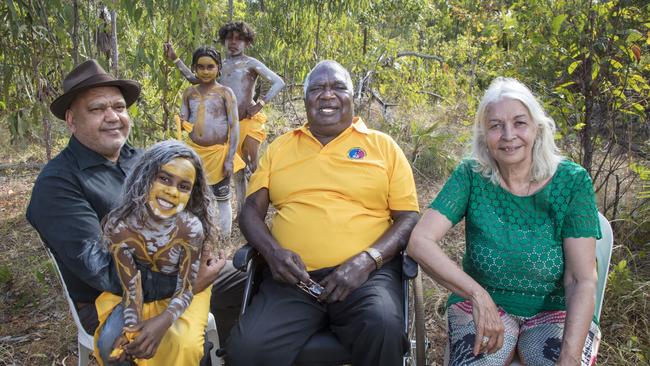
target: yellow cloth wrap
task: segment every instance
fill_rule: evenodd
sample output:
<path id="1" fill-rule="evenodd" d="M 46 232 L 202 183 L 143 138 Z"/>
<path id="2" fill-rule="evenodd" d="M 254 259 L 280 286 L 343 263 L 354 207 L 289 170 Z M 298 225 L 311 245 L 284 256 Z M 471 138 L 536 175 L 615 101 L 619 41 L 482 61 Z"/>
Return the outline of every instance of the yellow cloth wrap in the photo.
<path id="1" fill-rule="evenodd" d="M 165 333 L 153 358 L 149 359 L 137 359 L 136 364 L 140 366 L 167 365 L 198 365 L 203 355 L 203 347 L 205 330 L 207 326 L 208 315 L 210 304 L 211 286 L 193 297 L 191 304 L 171 326 Z M 98 313 L 99 325 L 94 336 L 94 352 L 99 364 L 103 365 L 99 357 L 97 349 L 97 343 L 100 331 L 114 307 L 122 301 L 121 297 L 104 291 L 96 300 L 95 305 Z M 143 320 L 149 319 L 165 311 L 171 299 L 164 299 L 143 304 Z"/>
<path id="2" fill-rule="evenodd" d="M 203 146 L 194 143 L 188 135 L 179 133 L 180 138 L 199 155 L 202 161 L 203 167 L 206 177 L 207 183 L 210 185 L 214 185 L 224 179 L 223 171 L 223 167 L 228 151 L 229 145 L 228 143 L 219 145 Z M 242 169 L 246 166 L 239 154 L 235 153 L 233 160 L 233 173 Z M 194 125 L 186 121 L 181 121 L 179 117 L 177 120 L 177 126 L 180 126 L 184 131 L 191 132 Z"/>
<path id="3" fill-rule="evenodd" d="M 267 118 L 265 114 L 261 112 L 259 112 L 252 117 L 240 120 L 239 127 L 239 141 L 237 150 L 237 154 L 242 155 L 241 147 L 246 136 L 249 136 L 254 139 L 261 143 L 265 140 L 267 135 L 265 129 L 265 125 Z"/>

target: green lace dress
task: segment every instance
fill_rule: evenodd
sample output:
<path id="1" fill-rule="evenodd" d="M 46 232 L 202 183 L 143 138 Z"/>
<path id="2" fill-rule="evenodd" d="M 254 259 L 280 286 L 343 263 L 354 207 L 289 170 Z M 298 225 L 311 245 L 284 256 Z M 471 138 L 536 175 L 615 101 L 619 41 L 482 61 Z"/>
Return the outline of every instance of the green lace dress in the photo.
<path id="1" fill-rule="evenodd" d="M 594 192 L 589 174 L 579 165 L 567 160 L 560 163 L 553 177 L 544 188 L 532 195 L 523 197 L 514 195 L 473 170 L 476 163 L 471 160 L 464 160 L 457 167 L 430 206 L 444 215 L 455 225 L 465 217 L 466 250 L 462 262 L 463 269 L 489 292 L 496 304 L 512 315 L 530 317 L 542 311 L 557 310 L 566 310 L 563 282 L 564 267 L 563 238 L 601 237 Z M 464 300 L 456 294 L 451 294 L 447 306 Z"/>

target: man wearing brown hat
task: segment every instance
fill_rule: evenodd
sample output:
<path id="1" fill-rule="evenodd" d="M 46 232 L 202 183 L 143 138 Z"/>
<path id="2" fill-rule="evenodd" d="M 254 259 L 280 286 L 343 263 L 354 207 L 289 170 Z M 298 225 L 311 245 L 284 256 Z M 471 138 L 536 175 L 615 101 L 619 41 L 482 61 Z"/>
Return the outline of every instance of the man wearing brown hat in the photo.
<path id="1" fill-rule="evenodd" d="M 121 295 L 122 291 L 110 254 L 100 244 L 101 220 L 113 207 L 119 196 L 126 176 L 141 153 L 126 143 L 132 124 L 126 109 L 135 102 L 140 93 L 140 84 L 130 80 L 119 80 L 106 73 L 94 59 L 79 65 L 68 74 L 63 82 L 64 92 L 50 105 L 51 113 L 65 121 L 72 134 L 67 147 L 45 166 L 35 182 L 26 218 L 38 232 L 46 246 L 52 251 L 63 276 L 70 296 L 75 303 L 80 320 L 86 331 L 92 334 L 97 326 L 97 315 L 93 300 L 104 290 Z M 194 292 L 200 292 L 213 282 L 213 298 L 218 298 L 211 307 L 217 322 L 220 337 L 223 342 L 238 313 L 244 277 L 234 269 L 229 262 L 223 271 L 212 254 L 205 250 L 194 288 Z M 169 276 L 141 267 L 145 302 L 170 297 L 176 288 L 176 276 Z M 133 357 L 141 357 L 145 352 L 135 339 L 127 350 Z"/>

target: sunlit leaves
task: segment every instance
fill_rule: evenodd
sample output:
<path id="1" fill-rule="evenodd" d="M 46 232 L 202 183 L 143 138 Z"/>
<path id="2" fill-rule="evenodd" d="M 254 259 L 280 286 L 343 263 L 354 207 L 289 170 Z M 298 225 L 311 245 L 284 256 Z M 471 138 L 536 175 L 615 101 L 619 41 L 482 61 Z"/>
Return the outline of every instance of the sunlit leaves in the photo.
<path id="1" fill-rule="evenodd" d="M 582 60 L 578 60 L 571 63 L 567 69 L 567 73 L 570 75 L 573 74 L 573 73 L 578 66 L 582 63 Z"/>
<path id="2" fill-rule="evenodd" d="M 561 14 L 554 17 L 551 23 L 551 32 L 553 35 L 557 35 L 563 22 L 564 22 L 567 17 L 567 14 Z"/>

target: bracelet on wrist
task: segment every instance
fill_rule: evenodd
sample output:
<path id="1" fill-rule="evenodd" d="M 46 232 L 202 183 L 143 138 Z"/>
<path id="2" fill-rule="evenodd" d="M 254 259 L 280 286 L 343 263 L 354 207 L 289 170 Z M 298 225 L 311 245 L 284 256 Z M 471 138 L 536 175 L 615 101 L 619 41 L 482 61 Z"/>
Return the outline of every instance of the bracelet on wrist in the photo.
<path id="1" fill-rule="evenodd" d="M 374 261 L 376 266 L 376 269 L 380 269 L 382 267 L 383 263 L 383 258 L 381 254 L 377 249 L 371 247 L 364 250 Z"/>

